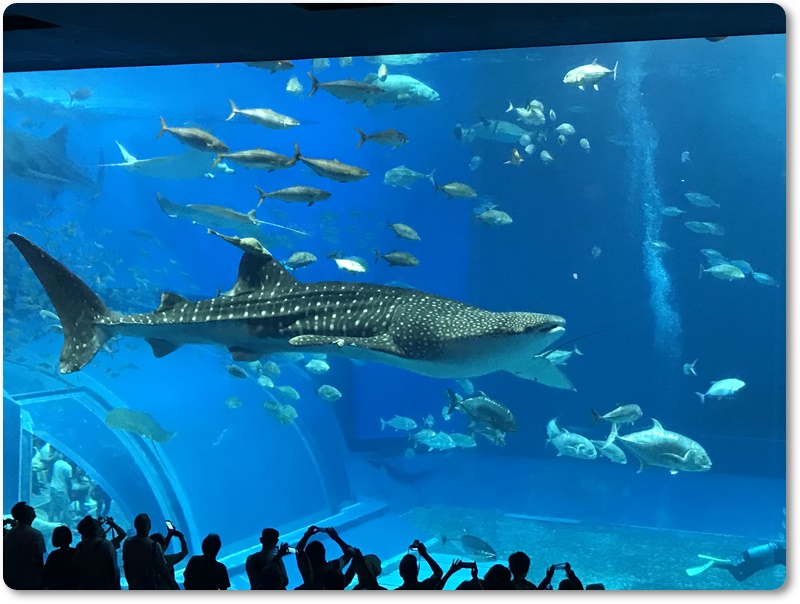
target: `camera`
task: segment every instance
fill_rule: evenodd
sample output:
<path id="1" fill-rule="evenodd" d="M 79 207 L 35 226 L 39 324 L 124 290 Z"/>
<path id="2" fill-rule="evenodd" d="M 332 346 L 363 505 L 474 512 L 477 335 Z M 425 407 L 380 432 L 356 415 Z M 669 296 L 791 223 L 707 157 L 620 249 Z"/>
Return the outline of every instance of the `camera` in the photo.
<path id="1" fill-rule="evenodd" d="M 97 519 L 101 524 L 104 524 L 106 522 L 106 518 L 102 516 L 98 516 Z"/>

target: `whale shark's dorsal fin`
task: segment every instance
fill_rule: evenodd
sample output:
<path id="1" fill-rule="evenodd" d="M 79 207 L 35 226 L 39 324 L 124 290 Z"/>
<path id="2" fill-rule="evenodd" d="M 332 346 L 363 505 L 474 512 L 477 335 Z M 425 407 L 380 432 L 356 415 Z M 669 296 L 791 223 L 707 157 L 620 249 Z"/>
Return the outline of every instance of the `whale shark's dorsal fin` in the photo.
<path id="1" fill-rule="evenodd" d="M 162 292 L 159 306 L 156 310 L 156 312 L 161 312 L 170 310 L 176 306 L 176 305 L 190 302 L 185 298 L 177 294 L 170 292 Z"/>
<path id="2" fill-rule="evenodd" d="M 250 293 L 262 290 L 274 291 L 280 289 L 287 289 L 297 284 L 297 280 L 288 272 L 284 266 L 273 257 L 271 253 L 254 254 L 245 252 L 243 255 L 239 265 L 238 279 L 231 291 L 230 295 L 238 295 L 244 293 Z"/>

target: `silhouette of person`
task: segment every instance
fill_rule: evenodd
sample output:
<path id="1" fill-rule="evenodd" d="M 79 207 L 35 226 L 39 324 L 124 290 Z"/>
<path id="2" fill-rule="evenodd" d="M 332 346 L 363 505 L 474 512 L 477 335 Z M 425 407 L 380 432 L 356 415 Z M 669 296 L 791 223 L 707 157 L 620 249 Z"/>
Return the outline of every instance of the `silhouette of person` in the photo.
<path id="1" fill-rule="evenodd" d="M 495 564 L 486 572 L 482 581 L 483 589 L 486 590 L 510 590 L 515 589 L 511 582 L 512 576 L 511 571 L 505 566 L 501 564 Z"/>
<path id="2" fill-rule="evenodd" d="M 15 504 L 11 510 L 12 517 L 17 524 L 3 535 L 3 571 L 4 579 L 8 587 L 21 590 L 42 589 L 42 574 L 46 549 L 45 541 L 42 533 L 31 526 L 36 516 L 35 508 L 22 501 Z"/>
<path id="3" fill-rule="evenodd" d="M 738 582 L 743 582 L 759 571 L 774 567 L 780 565 L 786 566 L 786 541 L 777 541 L 750 548 L 742 553 L 743 560 L 737 564 L 714 562 L 710 567 L 727 570 Z"/>
<path id="4" fill-rule="evenodd" d="M 100 521 L 90 516 L 85 516 L 78 524 L 77 529 L 82 538 L 75 548 L 75 561 L 79 570 L 79 588 L 89 590 L 120 590 L 120 576 L 115 548 L 111 541 L 106 538 Z"/>
<path id="5" fill-rule="evenodd" d="M 418 580 L 419 568 L 419 563 L 417 558 L 412 554 L 407 554 L 401 559 L 399 567 L 399 572 L 404 583 L 395 590 L 432 590 L 439 589 L 439 583 L 443 576 L 443 571 L 436 561 L 428 554 L 426 546 L 416 539 L 411 545 L 410 548 L 418 551 L 421 558 L 424 559 L 432 571 L 432 575 L 421 581 Z"/>
<path id="6" fill-rule="evenodd" d="M 333 585 L 332 581 L 326 578 L 327 570 L 333 570 L 341 574 L 344 568 L 352 557 L 352 548 L 344 542 L 333 527 L 320 528 L 312 525 L 302 537 L 296 549 L 305 552 L 311 567 L 313 582 L 309 584 L 304 584 L 303 589 L 325 589 L 325 583 Z M 326 560 L 326 551 L 322 542 L 316 540 L 308 544 L 308 538 L 317 533 L 325 533 L 339 545 L 344 555 L 331 561 Z M 298 558 L 298 565 L 302 564 L 302 560 Z"/>
<path id="7" fill-rule="evenodd" d="M 364 556 L 358 548 L 353 548 L 353 559 L 345 574 L 344 578 L 345 586 L 349 585 L 354 576 L 358 576 L 358 583 L 351 589 L 356 590 L 386 590 L 387 588 L 380 586 L 377 581 L 377 577 L 381 574 L 382 570 L 381 562 L 377 555 L 371 554 Z"/>
<path id="8" fill-rule="evenodd" d="M 205 537 L 201 546 L 203 554 L 191 557 L 184 572 L 184 590 L 226 590 L 231 586 L 226 566 L 215 559 L 222 546 L 219 535 L 212 533 Z"/>
<path id="9" fill-rule="evenodd" d="M 51 522 L 72 523 L 71 502 L 73 499 L 72 486 L 73 468 L 71 464 L 65 460 L 65 456 L 61 452 L 57 452 L 55 456 L 49 488 L 50 502 L 48 510 L 48 520 Z"/>
<path id="10" fill-rule="evenodd" d="M 514 589 L 521 590 L 534 590 L 538 587 L 526 578 L 530 567 L 530 559 L 528 555 L 523 552 L 519 551 L 510 555 L 508 559 L 509 569 L 513 576 L 511 583 Z"/>
<path id="11" fill-rule="evenodd" d="M 124 573 L 130 590 L 145 590 L 168 589 L 173 586 L 167 580 L 172 571 L 168 567 L 160 544 L 148 537 L 152 522 L 147 514 L 141 513 L 136 516 L 134 520 L 135 535 L 128 537 L 123 544 L 122 553 Z"/>
<path id="12" fill-rule="evenodd" d="M 285 547 L 278 548 L 279 532 L 273 528 L 264 528 L 262 532 L 260 539 L 262 546 L 261 550 L 247 557 L 245 566 L 250 585 L 250 589 L 263 589 L 260 585 L 261 581 L 261 575 L 265 568 L 271 564 L 275 565 L 279 573 L 283 578 L 279 583 L 282 585 L 271 589 L 285 589 L 288 584 L 288 578 L 282 558 L 288 553 L 288 544 L 284 544 Z M 267 576 L 272 581 L 272 575 Z M 282 551 L 286 552 L 281 555 Z"/>
<path id="13" fill-rule="evenodd" d="M 159 543 L 163 552 L 166 552 L 173 536 L 179 539 L 181 546 L 180 552 L 172 554 L 163 554 L 169 570 L 167 577 L 168 589 L 180 590 L 180 588 L 174 576 L 174 569 L 189 553 L 187 544 L 183 533 L 173 528 L 169 530 L 166 538 L 159 533 L 155 533 L 149 536 L 153 541 Z"/>
<path id="14" fill-rule="evenodd" d="M 61 525 L 55 528 L 52 535 L 52 544 L 56 549 L 48 554 L 43 570 L 43 588 L 50 590 L 77 590 L 79 585 L 79 570 L 75 558 L 76 549 L 70 546 L 73 540 L 72 531 L 66 526 Z"/>
<path id="15" fill-rule="evenodd" d="M 90 487 L 89 496 L 97 503 L 96 514 L 99 517 L 105 517 L 110 512 L 111 502 L 112 501 L 111 496 L 106 493 L 98 483 L 92 481 Z"/>

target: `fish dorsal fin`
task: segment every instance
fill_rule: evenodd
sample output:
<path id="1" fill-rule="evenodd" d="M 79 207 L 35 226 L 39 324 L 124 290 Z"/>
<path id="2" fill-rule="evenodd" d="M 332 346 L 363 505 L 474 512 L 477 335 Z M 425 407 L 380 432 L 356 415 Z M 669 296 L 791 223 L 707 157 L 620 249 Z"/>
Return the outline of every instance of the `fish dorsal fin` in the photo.
<path id="1" fill-rule="evenodd" d="M 597 65 L 597 59 L 595 58 L 592 62 L 591 64 L 593 65 Z"/>
<path id="2" fill-rule="evenodd" d="M 178 294 L 170 292 L 162 292 L 159 306 L 156 310 L 156 312 L 161 312 L 171 310 L 178 304 L 189 303 L 189 300 Z"/>
<path id="3" fill-rule="evenodd" d="M 261 254 L 244 253 L 240 262 L 237 282 L 229 294 L 235 295 L 263 290 L 269 290 L 288 289 L 298 282 L 280 262 L 279 262 L 269 252 Z"/>
<path id="4" fill-rule="evenodd" d="M 652 421 L 653 421 L 653 425 L 652 429 L 657 430 L 664 430 L 663 426 L 657 420 L 653 418 Z"/>
<path id="5" fill-rule="evenodd" d="M 49 141 L 61 151 L 65 153 L 66 151 L 66 145 L 68 132 L 68 128 L 65 124 L 57 130 L 51 135 L 48 138 Z"/>

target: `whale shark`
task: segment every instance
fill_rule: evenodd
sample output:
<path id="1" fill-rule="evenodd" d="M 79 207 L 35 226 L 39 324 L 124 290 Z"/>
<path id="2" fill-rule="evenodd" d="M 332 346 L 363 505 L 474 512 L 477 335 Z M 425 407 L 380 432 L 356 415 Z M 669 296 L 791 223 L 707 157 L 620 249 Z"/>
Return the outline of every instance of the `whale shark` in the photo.
<path id="1" fill-rule="evenodd" d="M 153 312 L 124 315 L 110 310 L 78 276 L 25 237 L 12 232 L 7 238 L 16 246 L 44 288 L 62 323 L 64 340 L 59 363 L 60 373 L 72 373 L 84 367 L 111 337 L 124 336 L 144 338 L 158 359 L 186 344 L 212 344 L 226 347 L 235 361 L 251 361 L 275 353 L 292 351 L 323 353 L 390 365 L 430 377 L 458 379 L 505 371 L 525 379 L 539 381 L 539 377 L 557 369 L 548 360 L 535 357 L 565 333 L 565 319 L 557 315 L 531 312 L 494 312 L 419 290 L 364 283 L 338 281 L 301 283 L 264 247 L 233 237 L 222 237 L 245 251 L 240 260 L 237 280 L 230 290 L 208 299 L 193 302 L 174 292 L 163 292 L 158 308 Z"/>

